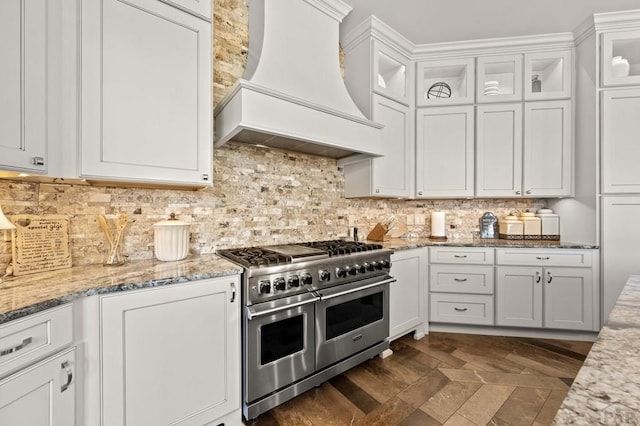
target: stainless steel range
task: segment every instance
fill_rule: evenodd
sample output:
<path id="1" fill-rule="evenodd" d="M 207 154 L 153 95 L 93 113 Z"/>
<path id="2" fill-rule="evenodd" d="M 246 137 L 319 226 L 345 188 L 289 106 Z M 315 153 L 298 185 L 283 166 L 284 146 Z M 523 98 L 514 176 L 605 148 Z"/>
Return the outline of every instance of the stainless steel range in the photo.
<path id="1" fill-rule="evenodd" d="M 391 250 L 386 250 L 380 245 L 349 241 L 336 240 L 296 244 L 221 250 L 218 254 L 244 267 L 242 293 L 244 307 L 242 328 L 243 354 L 243 413 L 246 419 L 252 419 L 264 412 L 382 352 L 389 347 L 389 284 L 395 281 L 389 274 Z"/>

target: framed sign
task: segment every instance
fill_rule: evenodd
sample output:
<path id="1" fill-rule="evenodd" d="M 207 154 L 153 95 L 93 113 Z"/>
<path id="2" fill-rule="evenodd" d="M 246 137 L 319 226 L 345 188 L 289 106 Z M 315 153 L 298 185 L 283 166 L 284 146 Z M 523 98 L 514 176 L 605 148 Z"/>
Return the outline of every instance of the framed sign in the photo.
<path id="1" fill-rule="evenodd" d="M 10 218 L 16 227 L 12 244 L 13 266 L 13 272 L 15 276 L 47 271 L 68 268 L 72 266 L 69 226 L 69 218 L 62 216 L 15 215 Z"/>

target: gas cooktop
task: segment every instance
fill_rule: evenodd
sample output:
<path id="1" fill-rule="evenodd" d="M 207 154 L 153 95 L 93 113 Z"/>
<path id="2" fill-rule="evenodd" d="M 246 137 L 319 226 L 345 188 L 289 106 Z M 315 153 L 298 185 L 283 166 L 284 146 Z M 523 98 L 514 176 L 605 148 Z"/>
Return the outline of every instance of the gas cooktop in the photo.
<path id="1" fill-rule="evenodd" d="M 322 241 L 292 244 L 218 250 L 218 254 L 238 263 L 246 268 L 253 267 L 270 266 L 284 264 L 289 264 L 333 257 L 383 249 L 383 245 L 360 242 L 340 240 L 330 240 L 326 241 Z"/>

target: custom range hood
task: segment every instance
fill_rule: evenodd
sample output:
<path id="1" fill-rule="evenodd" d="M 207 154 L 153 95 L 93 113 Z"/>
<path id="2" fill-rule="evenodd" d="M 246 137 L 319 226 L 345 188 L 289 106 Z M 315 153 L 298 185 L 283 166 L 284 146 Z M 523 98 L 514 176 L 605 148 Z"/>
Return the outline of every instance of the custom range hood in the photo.
<path id="1" fill-rule="evenodd" d="M 327 157 L 340 158 L 355 154 L 381 155 L 381 125 L 367 120 L 351 99 L 341 77 L 339 61 L 339 24 L 352 8 L 340 0 L 249 0 L 249 55 L 243 78 L 239 79 L 215 110 L 216 147 L 231 140 L 246 143 L 308 153 Z"/>

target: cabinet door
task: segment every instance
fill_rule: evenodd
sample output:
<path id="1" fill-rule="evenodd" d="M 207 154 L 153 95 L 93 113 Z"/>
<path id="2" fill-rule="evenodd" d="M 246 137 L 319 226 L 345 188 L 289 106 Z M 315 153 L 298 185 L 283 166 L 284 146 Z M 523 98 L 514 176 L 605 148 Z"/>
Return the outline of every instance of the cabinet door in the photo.
<path id="1" fill-rule="evenodd" d="M 72 348 L 16 373 L 0 381 L 0 425 L 23 426 L 68 426 L 75 425 L 75 383 L 74 379 L 75 361 L 75 348 Z"/>
<path id="2" fill-rule="evenodd" d="M 406 57 L 395 50 L 375 40 L 372 45 L 373 51 L 373 91 L 382 94 L 407 105 L 409 104 L 410 84 L 411 79 L 409 61 Z"/>
<path id="3" fill-rule="evenodd" d="M 593 296 L 593 280 L 591 268 L 545 268 L 543 277 L 544 285 L 544 322 L 545 328 L 550 328 L 580 330 L 592 330 L 594 309 Z"/>
<path id="4" fill-rule="evenodd" d="M 403 197 L 407 198 L 413 196 L 414 168 L 414 143 L 410 111 L 408 107 L 378 95 L 373 95 L 373 120 L 384 125 L 382 132 L 383 156 L 373 159 L 373 176 L 372 195 L 378 196 Z"/>
<path id="5" fill-rule="evenodd" d="M 522 95 L 523 67 L 523 57 L 520 53 L 515 55 L 505 55 L 485 57 L 478 57 L 477 62 L 477 73 L 476 98 L 478 103 L 502 102 L 507 101 L 521 101 L 523 97 Z"/>
<path id="6" fill-rule="evenodd" d="M 207 20 L 211 20 L 211 15 L 212 1 L 206 0 L 160 0 L 169 4 L 173 4 L 177 7 L 193 13 Z"/>
<path id="7" fill-rule="evenodd" d="M 610 312 L 617 300 L 630 275 L 640 274 L 640 254 L 638 248 L 640 237 L 640 197 L 607 196 L 602 198 L 602 213 L 601 238 L 603 314 L 602 321 L 606 322 Z"/>
<path id="8" fill-rule="evenodd" d="M 636 85 L 640 84 L 640 57 L 637 52 L 640 48 L 640 30 L 635 29 L 626 31 L 613 31 L 602 34 L 601 70 L 602 86 Z M 615 57 L 619 57 L 614 64 L 613 60 Z"/>
<path id="9" fill-rule="evenodd" d="M 133 181 L 158 183 L 210 185 L 212 156 L 211 101 L 211 27 L 210 23 L 157 0 L 91 0 L 82 2 L 81 103 L 81 178 Z"/>
<path id="10" fill-rule="evenodd" d="M 571 100 L 561 101 L 533 102 L 525 103 L 524 134 L 524 179 L 523 184 L 524 196 L 535 197 L 547 197 L 570 196 L 572 192 L 572 127 Z"/>
<path id="11" fill-rule="evenodd" d="M 400 337 L 410 331 L 416 330 L 416 338 L 424 336 L 427 316 L 425 312 L 426 282 L 426 249 L 412 249 L 395 252 L 391 257 L 392 267 L 390 274 L 398 280 L 390 285 L 390 338 L 394 339 Z"/>
<path id="12" fill-rule="evenodd" d="M 47 2 L 43 0 L 3 0 L 0 4 L 0 55 L 2 62 L 0 69 L 0 170 L 4 169 L 28 172 L 46 172 L 47 124 L 47 21 Z"/>
<path id="13" fill-rule="evenodd" d="M 496 267 L 496 324 L 504 326 L 533 327 L 542 327 L 543 322 L 542 313 L 542 296 L 543 292 L 542 269 L 530 267 Z"/>
<path id="14" fill-rule="evenodd" d="M 477 106 L 477 125 L 476 186 L 476 197 L 521 197 L 522 189 L 522 104 L 511 104 L 481 105 Z"/>
<path id="15" fill-rule="evenodd" d="M 416 188 L 418 198 L 441 198 L 472 197 L 474 193 L 474 125 L 473 106 L 456 106 L 418 109 L 417 114 L 417 132 L 416 141 L 417 157 L 416 174 L 417 183 Z"/>
<path id="16" fill-rule="evenodd" d="M 601 161 L 602 167 L 602 193 L 640 193 L 640 168 L 637 161 L 640 156 L 640 145 L 637 140 L 640 133 L 640 89 L 615 90 L 604 91 L 602 97 L 602 157 Z"/>
<path id="17" fill-rule="evenodd" d="M 239 322 L 238 279 L 233 277 L 182 284 L 103 297 L 101 301 L 102 395 L 103 425 L 151 425 L 170 424 L 201 425 L 212 421 L 240 407 L 240 326 Z"/>
<path id="18" fill-rule="evenodd" d="M 571 98 L 572 89 L 572 51 L 569 49 L 559 51 L 528 53 L 524 55 L 524 100 L 541 100 Z"/>
<path id="19" fill-rule="evenodd" d="M 416 106 L 441 106 L 459 104 L 473 104 L 475 96 L 475 64 L 473 58 L 463 58 L 459 59 L 422 61 L 416 64 Z"/>

